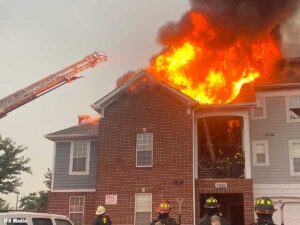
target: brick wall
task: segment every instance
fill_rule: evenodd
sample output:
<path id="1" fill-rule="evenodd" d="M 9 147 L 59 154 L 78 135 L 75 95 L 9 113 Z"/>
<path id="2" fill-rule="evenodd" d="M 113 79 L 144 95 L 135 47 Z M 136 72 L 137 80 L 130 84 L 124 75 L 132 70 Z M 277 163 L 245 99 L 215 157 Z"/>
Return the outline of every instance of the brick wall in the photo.
<path id="1" fill-rule="evenodd" d="M 254 210 L 253 206 L 254 202 L 253 195 L 253 180 L 251 179 L 217 179 L 219 180 L 211 179 L 197 179 L 195 185 L 196 185 L 195 190 L 196 188 L 196 202 L 200 202 L 199 196 L 200 192 L 201 194 L 216 193 L 242 193 L 244 198 L 244 220 L 246 225 L 251 224 L 254 220 Z M 220 189 L 216 188 L 215 187 L 215 182 L 223 182 L 227 183 L 227 188 Z M 196 218 L 200 218 L 200 205 L 196 203 Z"/>
<path id="2" fill-rule="evenodd" d="M 70 196 L 85 196 L 84 218 L 84 225 L 88 225 L 92 224 L 97 206 L 95 204 L 95 192 L 48 192 L 48 207 L 47 212 L 50 213 L 59 214 L 69 216 L 69 204 Z"/>
<path id="3" fill-rule="evenodd" d="M 139 193 L 143 190 L 147 193 L 152 193 L 153 199 L 153 211 L 152 218 L 156 217 L 155 209 L 161 200 L 165 199 L 169 200 L 173 206 L 171 215 L 177 218 L 177 207 L 176 198 L 183 198 L 184 200 L 182 207 L 182 224 L 191 225 L 193 222 L 192 205 L 193 199 L 192 162 L 192 116 L 187 113 L 187 107 L 181 102 L 167 91 L 160 86 L 147 83 L 135 88 L 134 91 L 129 91 L 105 109 L 105 115 L 99 126 L 98 159 L 97 169 L 96 204 L 105 204 L 105 195 L 114 194 L 118 196 L 118 201 L 117 205 L 107 205 L 106 208 L 111 217 L 114 224 L 123 225 L 134 225 L 135 193 Z M 153 168 L 136 168 L 136 134 L 143 128 L 147 128 L 147 132 L 153 132 Z M 177 180 L 184 180 L 182 185 L 175 184 Z"/>

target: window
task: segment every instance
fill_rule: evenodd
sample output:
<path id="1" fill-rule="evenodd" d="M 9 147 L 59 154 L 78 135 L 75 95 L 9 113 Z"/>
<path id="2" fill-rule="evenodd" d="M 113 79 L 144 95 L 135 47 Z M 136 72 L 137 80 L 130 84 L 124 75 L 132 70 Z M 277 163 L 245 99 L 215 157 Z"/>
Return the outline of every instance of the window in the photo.
<path id="1" fill-rule="evenodd" d="M 253 141 L 253 165 L 256 166 L 268 166 L 269 164 L 269 160 L 268 145 L 268 141 Z"/>
<path id="2" fill-rule="evenodd" d="M 137 134 L 136 145 L 136 166 L 139 167 L 152 167 L 152 163 L 153 145 L 153 133 L 139 133 Z"/>
<path id="3" fill-rule="evenodd" d="M 56 225 L 73 225 L 67 220 L 59 219 L 55 219 Z"/>
<path id="4" fill-rule="evenodd" d="M 265 119 L 266 117 L 266 107 L 265 98 L 257 98 L 256 101 L 256 107 L 251 110 L 251 113 L 252 119 Z"/>
<path id="5" fill-rule="evenodd" d="M 75 225 L 83 225 L 84 211 L 84 207 L 85 197 L 83 196 L 70 196 L 69 213 L 69 217 Z"/>
<path id="6" fill-rule="evenodd" d="M 32 219 L 33 225 L 52 225 L 52 222 L 50 218 L 34 218 Z"/>
<path id="7" fill-rule="evenodd" d="M 89 168 L 90 148 L 90 142 L 73 142 L 71 143 L 70 160 L 70 165 L 69 174 L 72 175 L 88 175 L 89 173 Z"/>
<path id="8" fill-rule="evenodd" d="M 288 96 L 288 121 L 300 121 L 300 95 L 298 96 Z"/>
<path id="9" fill-rule="evenodd" d="M 292 140 L 294 141 L 289 141 L 290 157 L 290 165 L 291 175 L 300 175 L 300 140 Z"/>
<path id="10" fill-rule="evenodd" d="M 147 225 L 151 223 L 152 217 L 152 194 L 150 193 L 136 193 L 135 198 L 135 225 Z"/>

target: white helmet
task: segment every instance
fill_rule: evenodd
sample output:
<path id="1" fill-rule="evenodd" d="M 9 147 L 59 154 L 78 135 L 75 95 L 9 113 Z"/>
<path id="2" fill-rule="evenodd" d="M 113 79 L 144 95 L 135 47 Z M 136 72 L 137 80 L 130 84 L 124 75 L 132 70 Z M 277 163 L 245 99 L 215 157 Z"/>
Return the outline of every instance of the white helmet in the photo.
<path id="1" fill-rule="evenodd" d="M 106 210 L 105 209 L 103 206 L 99 206 L 96 211 L 96 215 L 100 215 L 104 214 Z"/>

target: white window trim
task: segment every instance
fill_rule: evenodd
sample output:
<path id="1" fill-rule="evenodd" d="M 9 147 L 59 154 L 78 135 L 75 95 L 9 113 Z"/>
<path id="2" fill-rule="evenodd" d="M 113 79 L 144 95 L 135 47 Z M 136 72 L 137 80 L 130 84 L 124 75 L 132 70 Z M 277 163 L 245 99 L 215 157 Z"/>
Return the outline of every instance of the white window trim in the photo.
<path id="1" fill-rule="evenodd" d="M 90 160 L 90 153 L 91 141 L 75 141 L 71 142 L 70 156 L 69 171 L 69 175 L 89 175 L 89 170 L 90 164 L 89 166 Z M 87 142 L 87 149 L 86 166 L 86 171 L 77 172 L 73 172 L 72 170 L 73 166 L 73 160 L 74 144 L 76 142 Z"/>
<path id="2" fill-rule="evenodd" d="M 70 214 L 73 213 L 82 213 L 83 215 L 83 225 L 84 223 L 85 209 L 84 211 L 85 207 L 85 196 L 70 196 L 69 199 L 69 217 L 70 219 Z M 83 211 L 81 212 L 72 212 L 70 211 L 71 205 L 71 198 L 73 197 L 83 197 Z"/>
<path id="3" fill-rule="evenodd" d="M 290 112 L 289 107 L 289 97 L 292 96 L 300 96 L 300 93 L 296 94 L 293 94 L 285 96 L 286 108 L 286 110 L 287 122 L 290 123 L 300 122 L 300 119 L 295 119 L 291 120 L 289 116 L 289 110 Z"/>
<path id="4" fill-rule="evenodd" d="M 253 161 L 253 166 L 269 166 L 269 156 L 268 141 L 266 140 L 254 140 L 256 141 L 252 141 L 252 145 Z M 256 156 L 256 152 L 255 145 L 257 144 L 261 144 L 265 145 L 265 163 L 258 163 L 257 160 Z"/>
<path id="5" fill-rule="evenodd" d="M 137 133 L 136 136 L 136 167 L 139 168 L 149 168 L 153 167 L 153 156 L 154 148 L 153 144 L 154 134 L 152 133 L 152 148 L 151 161 L 151 165 L 144 166 L 142 165 L 143 166 L 140 165 L 139 167 L 138 162 L 138 156 L 137 152 L 138 154 L 137 145 L 137 135 L 140 133 Z M 146 133 L 150 133 L 152 132 L 144 132 Z"/>
<path id="6" fill-rule="evenodd" d="M 135 193 L 135 203 L 134 218 L 134 225 L 136 224 L 136 212 L 137 214 L 136 207 L 136 198 L 137 198 L 136 196 L 140 194 L 147 194 L 151 196 L 151 206 L 150 215 L 151 213 L 150 220 L 152 220 L 152 214 L 153 200 L 152 193 Z M 137 211 L 140 212 L 148 212 L 150 211 Z"/>
<path id="7" fill-rule="evenodd" d="M 289 142 L 289 152 L 290 168 L 290 172 L 291 176 L 300 176 L 300 172 L 295 172 L 294 170 L 293 155 L 292 144 L 296 143 L 300 143 L 300 142 L 299 138 L 298 140 L 291 140 L 287 141 Z"/>
<path id="8" fill-rule="evenodd" d="M 251 111 L 251 119 L 255 120 L 256 119 L 267 119 L 266 106 L 266 98 L 264 97 L 257 97 L 257 99 L 261 99 L 262 103 L 262 105 L 263 115 L 258 117 L 256 117 L 254 116 L 254 112 L 255 108 L 252 108 Z"/>

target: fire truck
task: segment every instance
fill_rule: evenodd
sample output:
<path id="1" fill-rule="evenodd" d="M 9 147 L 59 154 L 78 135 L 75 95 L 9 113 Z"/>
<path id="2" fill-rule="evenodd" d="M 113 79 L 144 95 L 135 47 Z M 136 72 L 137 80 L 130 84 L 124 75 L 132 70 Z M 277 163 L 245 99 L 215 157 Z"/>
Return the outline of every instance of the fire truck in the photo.
<path id="1" fill-rule="evenodd" d="M 0 100 L 0 119 L 7 115 L 10 112 L 16 109 L 53 90 L 61 86 L 76 80 L 81 77 L 75 76 L 80 72 L 89 68 L 93 68 L 97 64 L 107 60 L 107 54 L 103 53 L 94 52 L 83 59 L 67 67 L 66 68 L 46 77 L 24 88 L 19 90 L 12 94 Z"/>

